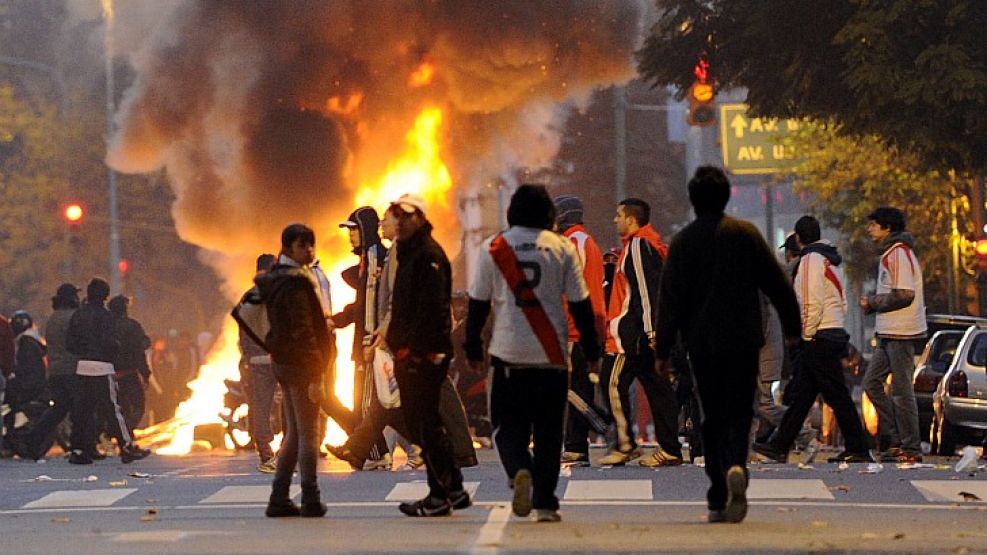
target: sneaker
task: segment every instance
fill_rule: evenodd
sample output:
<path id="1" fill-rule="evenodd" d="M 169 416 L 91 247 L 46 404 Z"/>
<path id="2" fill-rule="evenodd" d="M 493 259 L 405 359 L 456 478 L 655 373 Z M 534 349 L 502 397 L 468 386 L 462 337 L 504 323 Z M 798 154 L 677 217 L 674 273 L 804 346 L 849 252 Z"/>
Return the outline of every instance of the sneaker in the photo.
<path id="1" fill-rule="evenodd" d="M 93 460 L 83 452 L 78 450 L 73 450 L 70 454 L 68 460 L 69 464 L 82 465 L 88 465 L 93 464 Z"/>
<path id="2" fill-rule="evenodd" d="M 527 469 L 519 469 L 514 477 L 512 487 L 513 487 L 512 512 L 516 515 L 522 517 L 528 516 L 531 512 L 532 508 L 532 477 L 531 472 Z"/>
<path id="3" fill-rule="evenodd" d="M 921 454 L 910 453 L 905 451 L 899 447 L 895 447 L 888 450 L 879 455 L 880 462 L 899 463 L 915 463 L 922 462 L 923 459 Z"/>
<path id="4" fill-rule="evenodd" d="M 589 457 L 587 453 L 574 452 L 570 451 L 564 451 L 560 459 L 560 464 L 572 466 L 590 466 Z"/>
<path id="5" fill-rule="evenodd" d="M 561 522 L 561 517 L 557 510 L 545 509 L 536 509 L 535 511 L 536 515 L 535 519 L 537 523 L 538 522 Z"/>
<path id="6" fill-rule="evenodd" d="M 400 468 L 403 470 L 415 470 L 424 466 L 425 462 L 421 454 L 422 453 L 421 446 L 411 444 L 411 451 L 413 452 L 408 453 L 406 463 Z"/>
<path id="7" fill-rule="evenodd" d="M 875 462 L 869 452 L 855 453 L 847 451 L 843 451 L 835 456 L 828 458 L 828 463 L 870 463 Z"/>
<path id="8" fill-rule="evenodd" d="M 448 499 L 438 500 L 428 496 L 420 500 L 413 502 L 407 502 L 399 504 L 399 509 L 403 514 L 413 517 L 428 517 L 447 516 L 452 513 L 452 505 Z"/>
<path id="9" fill-rule="evenodd" d="M 759 443 L 755 442 L 752 446 L 752 450 L 766 459 L 764 462 L 786 464 L 788 459 L 788 452 L 775 447 L 769 443 Z"/>
<path id="10" fill-rule="evenodd" d="M 323 517 L 327 512 L 328 508 L 326 504 L 318 501 L 313 502 L 307 502 L 302 504 L 299 511 L 300 516 L 305 517 Z"/>
<path id="11" fill-rule="evenodd" d="M 707 522 L 712 523 L 722 523 L 727 521 L 725 510 L 721 509 L 717 510 L 709 510 L 707 517 Z"/>
<path id="12" fill-rule="evenodd" d="M 466 509 L 472 506 L 472 501 L 469 493 L 465 490 L 462 490 L 450 493 L 449 500 L 454 510 L 461 510 Z"/>
<path id="13" fill-rule="evenodd" d="M 265 516 L 273 518 L 301 516 L 301 508 L 289 500 L 279 502 L 269 502 L 265 512 Z"/>
<path id="14" fill-rule="evenodd" d="M 266 460 L 260 463 L 256 468 L 258 472 L 268 474 L 272 474 L 276 472 L 277 468 L 277 458 L 272 456 Z"/>
<path id="15" fill-rule="evenodd" d="M 659 447 L 648 457 L 639 462 L 640 466 L 648 467 L 679 466 L 683 464 L 683 459 L 679 456 L 675 456 L 670 454 Z"/>
<path id="16" fill-rule="evenodd" d="M 370 471 L 377 470 L 390 471 L 393 464 L 393 460 L 390 453 L 386 453 L 379 459 L 366 461 L 363 466 L 363 470 Z"/>
<path id="17" fill-rule="evenodd" d="M 622 466 L 631 461 L 640 457 L 641 453 L 639 449 L 635 449 L 627 453 L 617 450 L 613 450 L 599 460 L 599 464 L 602 466 Z"/>
<path id="18" fill-rule="evenodd" d="M 124 464 L 128 464 L 134 461 L 143 459 L 149 456 L 150 452 L 140 448 L 133 444 L 130 444 L 120 449 L 121 462 Z"/>
<path id="19" fill-rule="evenodd" d="M 748 484 L 748 479 L 745 470 L 742 466 L 736 465 L 729 468 L 726 476 L 728 495 L 726 506 L 723 511 L 726 522 L 738 523 L 743 521 L 746 516 L 748 508 L 746 496 L 746 491 Z"/>
<path id="20" fill-rule="evenodd" d="M 338 446 L 334 446 L 326 444 L 325 447 L 335 458 L 348 463 L 353 470 L 363 470 L 365 461 L 362 460 L 351 452 L 345 445 Z"/>

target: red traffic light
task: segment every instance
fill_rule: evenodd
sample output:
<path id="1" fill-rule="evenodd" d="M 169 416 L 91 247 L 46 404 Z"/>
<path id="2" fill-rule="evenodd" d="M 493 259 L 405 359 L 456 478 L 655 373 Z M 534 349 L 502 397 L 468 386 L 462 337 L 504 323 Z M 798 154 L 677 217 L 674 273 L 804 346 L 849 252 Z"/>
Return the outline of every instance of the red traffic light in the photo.
<path id="1" fill-rule="evenodd" d="M 125 275 L 129 272 L 130 266 L 130 262 L 126 259 L 121 259 L 118 263 L 118 269 L 121 275 Z"/>
<path id="2" fill-rule="evenodd" d="M 84 215 L 84 211 L 81 205 L 77 204 L 71 204 L 65 207 L 64 216 L 68 222 L 75 224 L 80 222 Z"/>

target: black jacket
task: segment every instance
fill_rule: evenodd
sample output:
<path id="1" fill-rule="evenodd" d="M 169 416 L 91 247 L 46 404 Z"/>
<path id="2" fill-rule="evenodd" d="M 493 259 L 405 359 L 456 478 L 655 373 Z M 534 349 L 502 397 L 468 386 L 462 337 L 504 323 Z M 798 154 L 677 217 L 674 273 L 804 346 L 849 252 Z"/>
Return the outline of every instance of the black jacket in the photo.
<path id="1" fill-rule="evenodd" d="M 385 341 L 394 353 L 407 349 L 419 355 L 443 353 L 450 357 L 452 353 L 451 332 L 451 269 L 450 264 L 442 248 L 431 236 L 431 224 L 427 224 L 405 241 L 398 240 L 398 264 L 392 296 L 391 321 Z"/>
<path id="2" fill-rule="evenodd" d="M 255 280 L 266 308 L 271 327 L 265 340 L 275 365 L 275 374 L 279 381 L 295 383 L 318 383 L 327 369 L 334 353 L 332 343 L 319 297 L 316 291 L 317 286 L 311 274 L 303 268 L 278 264 L 270 272 L 259 275 Z"/>
<path id="3" fill-rule="evenodd" d="M 82 360 L 114 363 L 119 347 L 115 330 L 115 319 L 106 307 L 101 303 L 97 304 L 86 302 L 71 317 L 68 328 L 66 344 L 67 350 Z"/>
<path id="4" fill-rule="evenodd" d="M 700 216 L 676 235 L 671 244 L 661 280 L 657 330 L 657 358 L 667 360 L 677 333 L 681 333 L 689 352 L 707 352 L 726 353 L 760 348 L 764 343 L 758 291 L 764 292 L 777 310 L 786 337 L 799 337 L 801 329 L 800 315 L 796 297 L 782 269 L 758 230 L 751 223 L 720 214 Z"/>
<path id="5" fill-rule="evenodd" d="M 145 351 L 150 347 L 151 343 L 150 339 L 146 334 L 140 323 L 126 315 L 116 319 L 116 336 L 120 346 L 114 361 L 114 368 L 117 373 L 139 373 L 146 379 L 150 376 L 150 372 Z"/>
<path id="6" fill-rule="evenodd" d="M 44 388 L 46 381 L 46 347 L 33 327 L 32 329 L 19 335 L 16 339 L 16 352 L 14 370 L 16 380 L 21 383 L 21 387 L 34 388 Z"/>
<path id="7" fill-rule="evenodd" d="M 359 208 L 349 216 L 349 220 L 357 222 L 361 240 L 361 246 L 353 250 L 360 258 L 359 264 L 343 272 L 344 281 L 356 289 L 356 300 L 338 313 L 331 316 L 336 327 L 354 326 L 352 360 L 362 361 L 362 347 L 370 342 L 372 331 L 377 326 L 376 301 L 377 281 L 381 274 L 381 269 L 386 255 L 386 251 L 377 232 L 379 220 L 375 211 L 368 207 Z M 368 331 L 368 321 L 372 330 Z"/>

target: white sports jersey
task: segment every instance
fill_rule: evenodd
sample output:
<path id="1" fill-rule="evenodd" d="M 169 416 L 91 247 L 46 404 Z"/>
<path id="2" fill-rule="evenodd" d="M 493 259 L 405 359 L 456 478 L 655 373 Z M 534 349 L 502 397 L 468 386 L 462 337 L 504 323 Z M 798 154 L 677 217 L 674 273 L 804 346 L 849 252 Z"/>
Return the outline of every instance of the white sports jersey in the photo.
<path id="1" fill-rule="evenodd" d="M 924 299 L 922 270 L 911 248 L 903 242 L 897 242 L 885 251 L 880 258 L 878 273 L 877 294 L 889 294 L 893 289 L 910 290 L 915 292 L 914 300 L 909 306 L 889 312 L 877 313 L 876 318 L 875 332 L 879 335 L 897 337 L 923 336 L 927 330 Z"/>
<path id="2" fill-rule="evenodd" d="M 590 295 L 581 273 L 581 265 L 574 247 L 567 238 L 547 230 L 515 226 L 502 233 L 503 237 L 513 250 L 528 281 L 554 328 L 563 353 L 567 353 L 568 328 L 563 295 L 571 302 L 585 301 Z M 523 311 L 518 307 L 516 298 L 489 252 L 493 237 L 483 242 L 469 292 L 470 298 L 481 301 L 491 301 L 495 320 L 489 353 L 508 363 L 534 365 L 548 365 L 549 359 Z"/>

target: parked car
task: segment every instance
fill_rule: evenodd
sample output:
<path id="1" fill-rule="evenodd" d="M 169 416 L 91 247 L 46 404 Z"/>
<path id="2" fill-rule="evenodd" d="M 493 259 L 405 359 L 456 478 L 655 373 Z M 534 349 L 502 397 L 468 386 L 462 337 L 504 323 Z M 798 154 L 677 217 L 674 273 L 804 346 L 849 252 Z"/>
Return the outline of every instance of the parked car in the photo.
<path id="1" fill-rule="evenodd" d="M 981 324 L 969 327 L 958 345 L 949 368 L 940 381 L 933 396 L 933 416 L 930 435 L 933 452 L 942 455 L 954 455 L 958 444 L 976 445 L 981 443 L 987 430 L 987 325 Z"/>
<path id="2" fill-rule="evenodd" d="M 918 410 L 918 415 L 922 441 L 930 442 L 930 430 L 933 414 L 932 398 L 941 379 L 948 369 L 959 344 L 966 331 L 950 330 L 943 330 L 934 333 L 928 341 L 918 360 L 913 377 L 913 387 Z"/>

